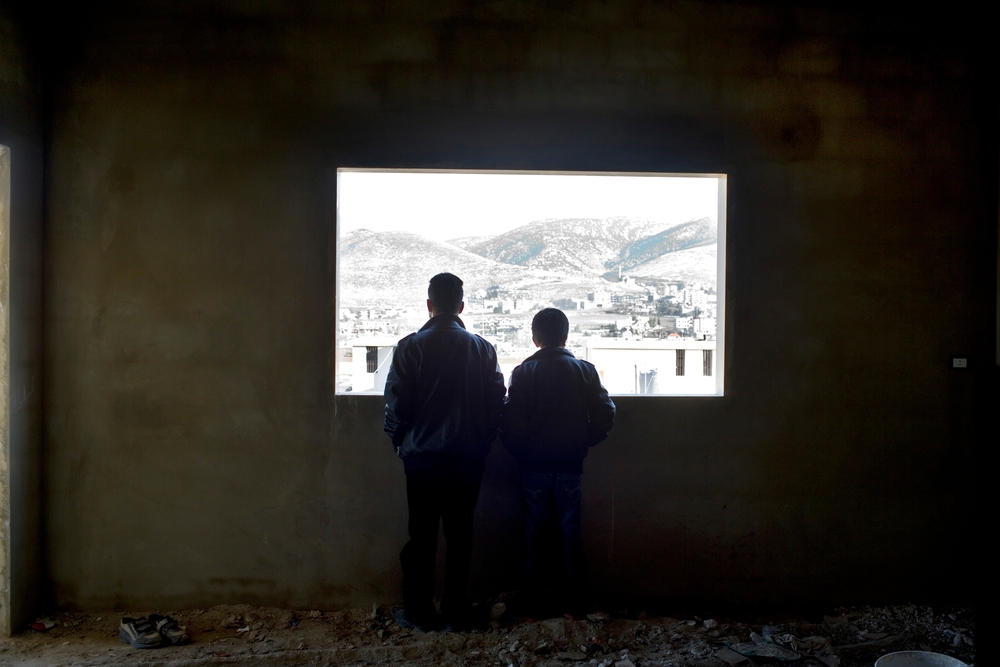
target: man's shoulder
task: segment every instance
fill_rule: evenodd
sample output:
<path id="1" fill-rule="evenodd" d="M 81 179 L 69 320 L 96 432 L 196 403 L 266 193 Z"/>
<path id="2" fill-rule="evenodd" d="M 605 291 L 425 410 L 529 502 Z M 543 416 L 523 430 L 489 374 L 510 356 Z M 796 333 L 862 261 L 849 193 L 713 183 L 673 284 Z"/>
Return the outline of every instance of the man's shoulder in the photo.
<path id="1" fill-rule="evenodd" d="M 415 347 L 419 349 L 423 347 L 437 347 L 466 346 L 477 349 L 482 354 L 491 356 L 497 354 L 494 345 L 480 335 L 470 332 L 463 328 L 457 327 L 449 327 L 447 328 L 430 328 L 406 336 L 397 343 L 397 347 Z"/>
<path id="2" fill-rule="evenodd" d="M 459 329 L 455 334 L 464 338 L 472 344 L 481 348 L 484 350 L 495 351 L 494 345 L 482 336 L 465 329 Z"/>
<path id="3" fill-rule="evenodd" d="M 403 347 L 407 345 L 412 343 L 417 335 L 416 331 L 405 336 L 397 341 L 396 348 Z"/>
<path id="4" fill-rule="evenodd" d="M 476 340 L 478 344 L 494 349 L 494 345 L 482 336 L 471 332 L 467 332 L 470 336 Z"/>
<path id="5" fill-rule="evenodd" d="M 497 352 L 495 346 L 490 342 L 478 334 L 472 334 L 470 333 L 478 350 L 478 355 L 490 363 L 496 363 Z"/>

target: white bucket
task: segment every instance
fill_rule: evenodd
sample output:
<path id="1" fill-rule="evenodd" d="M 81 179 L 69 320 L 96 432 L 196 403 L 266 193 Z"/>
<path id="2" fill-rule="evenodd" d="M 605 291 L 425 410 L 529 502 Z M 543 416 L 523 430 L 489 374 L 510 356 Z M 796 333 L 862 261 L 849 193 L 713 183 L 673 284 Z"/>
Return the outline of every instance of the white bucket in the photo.
<path id="1" fill-rule="evenodd" d="M 875 667 L 968 667 L 967 664 L 955 658 L 942 654 L 924 651 L 901 651 L 884 655 L 876 661 Z"/>

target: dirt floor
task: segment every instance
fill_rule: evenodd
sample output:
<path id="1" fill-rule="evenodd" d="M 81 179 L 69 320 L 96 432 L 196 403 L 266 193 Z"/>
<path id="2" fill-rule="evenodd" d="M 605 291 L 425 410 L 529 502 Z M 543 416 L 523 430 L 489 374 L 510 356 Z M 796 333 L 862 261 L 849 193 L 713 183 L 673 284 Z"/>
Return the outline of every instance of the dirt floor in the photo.
<path id="1" fill-rule="evenodd" d="M 584 620 L 510 618 L 501 605 L 492 606 L 494 620 L 481 630 L 459 633 L 407 631 L 396 625 L 386 606 L 332 612 L 288 610 L 240 605 L 185 611 L 166 611 L 188 630 L 192 642 L 184 646 L 137 650 L 118 640 L 119 613 L 56 613 L 45 618 L 56 624 L 46 631 L 30 631 L 0 642 L 0 666 L 155 665 L 178 667 L 192 665 L 337 666 L 425 665 L 523 667 L 627 667 L 678 666 L 716 667 L 776 664 L 829 667 L 871 667 L 879 656 L 899 650 L 927 650 L 947 654 L 974 665 L 974 617 L 968 609 L 918 606 L 868 607 L 838 610 L 821 619 L 781 618 L 744 619 L 652 616 L 641 613 L 592 613 Z M 128 615 L 137 616 L 155 612 L 138 610 Z"/>

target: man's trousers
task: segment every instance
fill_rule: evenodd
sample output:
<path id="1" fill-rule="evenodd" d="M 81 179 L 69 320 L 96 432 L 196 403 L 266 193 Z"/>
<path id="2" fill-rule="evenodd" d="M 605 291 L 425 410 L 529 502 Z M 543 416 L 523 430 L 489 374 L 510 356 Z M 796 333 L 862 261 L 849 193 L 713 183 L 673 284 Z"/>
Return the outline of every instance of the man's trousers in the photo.
<path id="1" fill-rule="evenodd" d="M 400 554 L 403 577 L 404 606 L 407 618 L 423 624 L 434 618 L 436 614 L 433 601 L 435 565 L 439 525 L 443 523 L 443 530 L 446 543 L 445 586 L 441 609 L 447 621 L 462 619 L 468 612 L 467 586 L 471 565 L 472 539 L 475 508 L 478 500 L 483 472 L 473 472 L 432 469 L 410 471 L 407 475 L 407 495 L 409 514 L 408 528 L 410 539 Z"/>

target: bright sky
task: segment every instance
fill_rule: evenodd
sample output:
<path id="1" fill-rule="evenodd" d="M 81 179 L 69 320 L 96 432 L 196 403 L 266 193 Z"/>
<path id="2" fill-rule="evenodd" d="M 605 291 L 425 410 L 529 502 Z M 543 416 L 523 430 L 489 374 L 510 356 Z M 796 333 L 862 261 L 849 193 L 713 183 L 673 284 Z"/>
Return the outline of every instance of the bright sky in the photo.
<path id="1" fill-rule="evenodd" d="M 715 217 L 718 211 L 719 178 L 714 176 L 576 175 L 524 173 L 465 173 L 340 170 L 338 181 L 338 217 L 341 234 L 361 228 L 377 231 L 412 231 L 436 240 L 499 234 L 535 220 L 578 217 L 597 218 L 623 216 L 676 224 L 707 216 Z"/>

